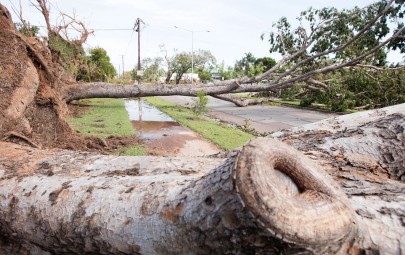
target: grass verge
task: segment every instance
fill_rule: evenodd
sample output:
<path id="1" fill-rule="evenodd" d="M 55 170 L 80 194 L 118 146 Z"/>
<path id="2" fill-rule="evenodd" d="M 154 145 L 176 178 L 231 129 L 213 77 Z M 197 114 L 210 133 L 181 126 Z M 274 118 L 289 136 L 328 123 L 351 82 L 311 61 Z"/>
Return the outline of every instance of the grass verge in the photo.
<path id="1" fill-rule="evenodd" d="M 68 118 L 67 120 L 75 131 L 80 133 L 85 136 L 93 136 L 104 139 L 112 136 L 119 137 L 135 136 L 135 131 L 129 121 L 128 114 L 125 108 L 123 99 L 112 99 L 108 98 L 106 99 L 92 99 L 80 100 L 77 104 L 85 109 L 84 113 L 77 117 Z M 129 147 L 123 147 L 118 150 L 116 154 L 123 155 L 145 155 L 141 145 L 137 144 Z"/>
<path id="2" fill-rule="evenodd" d="M 224 124 L 220 123 L 202 115 L 198 116 L 191 111 L 191 110 L 166 101 L 157 97 L 144 98 L 144 100 L 155 106 L 160 110 L 176 120 L 181 124 L 190 128 L 223 149 L 228 150 L 241 146 L 254 137 L 250 134 Z"/>
<path id="3" fill-rule="evenodd" d="M 124 156 L 142 156 L 146 155 L 146 153 L 143 146 L 140 144 L 136 144 L 128 147 L 122 147 L 115 153 L 114 153 L 115 155 Z"/>

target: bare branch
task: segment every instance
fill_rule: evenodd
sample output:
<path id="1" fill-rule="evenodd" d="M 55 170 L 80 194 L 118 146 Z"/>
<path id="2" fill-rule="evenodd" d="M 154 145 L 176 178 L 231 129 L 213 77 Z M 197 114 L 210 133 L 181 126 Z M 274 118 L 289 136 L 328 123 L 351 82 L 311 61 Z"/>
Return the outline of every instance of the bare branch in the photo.
<path id="1" fill-rule="evenodd" d="M 306 30 L 304 28 L 306 39 L 304 43 L 300 49 L 292 54 L 284 57 L 274 66 L 270 69 L 264 73 L 255 77 L 248 81 L 250 82 L 254 82 L 261 81 L 266 78 L 273 74 L 276 70 L 283 66 L 286 63 L 306 51 L 315 41 L 314 39 L 310 40 L 308 39 L 313 37 L 316 32 L 320 29 L 334 21 L 338 19 L 336 18 L 332 18 L 327 20 L 322 20 L 317 26 L 311 33 L 308 37 L 306 34 Z M 279 79 L 282 79 L 281 75 L 278 75 Z"/>
<path id="2" fill-rule="evenodd" d="M 362 64 L 358 64 L 356 65 L 355 66 L 355 67 L 368 68 L 373 69 L 379 71 L 391 70 L 391 71 L 404 69 L 405 67 L 405 66 L 395 67 L 396 68 L 384 67 L 379 67 L 371 65 Z"/>
<path id="3" fill-rule="evenodd" d="M 300 67 L 305 64 L 313 60 L 326 55 L 337 52 L 341 51 L 346 48 L 357 40 L 362 35 L 372 27 L 378 19 L 388 12 L 394 0 L 390 0 L 390 1 L 382 12 L 381 12 L 362 29 L 354 36 L 349 40 L 343 44 L 333 49 L 327 50 L 314 55 L 303 60 L 297 63 L 286 72 L 281 75 L 274 80 L 271 84 L 278 84 L 277 88 L 286 84 L 284 83 L 279 83 L 283 78 L 287 77 Z M 309 48 L 315 40 L 311 40 L 311 41 L 303 45 L 300 50 L 297 51 L 293 54 L 282 59 L 279 64 L 259 76 L 254 77 L 249 81 L 260 81 L 267 77 L 278 68 L 286 62 L 301 54 Z M 325 25 L 333 21 L 335 19 L 330 19 L 319 25 L 313 32 Z M 357 61 L 363 59 L 370 54 L 365 53 L 367 55 L 360 58 L 356 58 Z M 344 66 L 353 65 L 354 61 L 350 61 Z M 385 43 L 379 47 L 375 50 L 368 51 L 374 53 L 378 49 L 382 47 Z M 396 33 L 396 36 L 399 36 L 399 33 Z M 295 78 L 297 81 L 301 79 Z M 337 69 L 336 67 L 331 70 Z M 329 70 L 328 68 L 324 70 Z M 391 39 L 395 37 L 389 38 Z"/>
<path id="4" fill-rule="evenodd" d="M 91 33 L 92 35 L 94 31 L 89 31 L 86 27 L 84 23 L 76 18 L 76 15 L 74 11 L 73 16 L 63 13 L 62 12 L 63 20 L 65 23 L 62 27 L 65 31 L 66 36 L 68 35 L 66 30 L 69 28 L 74 29 L 75 31 L 80 33 L 80 39 L 76 40 L 80 43 L 78 44 L 83 44 L 88 38 L 88 37 Z M 65 22 L 65 17 L 69 18 L 70 20 L 69 22 Z M 81 26 L 77 29 L 75 25 Z"/>
<path id="5" fill-rule="evenodd" d="M 51 28 L 49 13 L 50 7 L 48 4 L 48 0 L 37 0 L 37 2 L 39 6 L 35 5 L 32 1 L 30 1 L 33 5 L 36 8 L 43 14 L 46 24 L 48 32 L 48 35 L 51 35 L 53 31 L 52 26 Z"/>
<path id="6" fill-rule="evenodd" d="M 312 79 L 314 78 L 310 78 L 307 80 L 305 81 L 311 84 L 319 86 L 326 89 L 327 87 L 328 89 L 328 85 L 325 83 L 318 80 Z"/>
<path id="7" fill-rule="evenodd" d="M 323 91 L 323 89 L 309 85 L 302 85 L 302 87 L 308 89 L 308 90 L 317 91 Z"/>
<path id="8" fill-rule="evenodd" d="M 299 62 L 293 66 L 290 70 L 286 72 L 275 80 L 275 82 L 277 82 L 291 74 L 301 66 L 317 58 L 341 51 L 346 48 L 357 40 L 358 40 L 360 36 L 370 29 L 379 18 L 389 11 L 391 5 L 394 1 L 395 0 L 391 0 L 387 5 L 385 9 L 381 12 L 361 30 L 358 33 L 345 43 L 336 48 L 319 53 L 314 55 Z"/>

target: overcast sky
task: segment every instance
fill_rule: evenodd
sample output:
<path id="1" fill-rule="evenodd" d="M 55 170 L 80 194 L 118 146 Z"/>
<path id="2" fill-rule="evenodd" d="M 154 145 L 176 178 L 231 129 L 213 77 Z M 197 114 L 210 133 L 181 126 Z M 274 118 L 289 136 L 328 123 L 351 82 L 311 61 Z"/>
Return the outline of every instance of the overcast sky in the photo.
<path id="1" fill-rule="evenodd" d="M 300 12 L 312 6 L 318 8 L 334 6 L 339 9 L 366 5 L 375 1 L 367 0 L 289 0 L 285 1 L 263 0 L 206 0 L 202 1 L 178 0 L 169 1 L 165 0 L 50 0 L 52 4 L 51 8 L 53 24 L 56 24 L 55 20 L 59 11 L 71 14 L 75 11 L 77 16 L 86 23 L 87 27 L 95 29 L 94 35 L 89 38 L 85 46 L 87 48 L 99 46 L 106 50 L 117 70 L 122 68 L 120 55 L 124 55 L 125 71 L 132 69 L 137 62 L 137 33 L 132 31 L 136 18 L 144 19 L 146 25 L 141 32 L 141 58 L 163 56 L 158 45 L 165 45 L 169 53 L 173 53 L 173 48 L 182 51 L 191 51 L 191 33 L 174 27 L 176 26 L 195 31 L 209 30 L 211 32 L 194 32 L 194 50 L 202 49 L 211 51 L 216 58 L 218 63 L 224 61 L 226 65 L 233 65 L 235 60 L 243 58 L 244 53 L 251 52 L 256 57 L 272 56 L 277 59 L 278 55 L 269 55 L 269 43 L 260 39 L 261 34 L 271 32 L 273 23 L 284 15 L 292 21 L 298 16 Z M 22 0 L 23 12 L 25 19 L 36 25 L 46 25 L 40 13 L 26 0 Z M 11 11 L 11 5 L 19 7 L 19 0 L 1 0 Z M 96 29 L 130 29 L 125 31 L 103 30 Z"/>

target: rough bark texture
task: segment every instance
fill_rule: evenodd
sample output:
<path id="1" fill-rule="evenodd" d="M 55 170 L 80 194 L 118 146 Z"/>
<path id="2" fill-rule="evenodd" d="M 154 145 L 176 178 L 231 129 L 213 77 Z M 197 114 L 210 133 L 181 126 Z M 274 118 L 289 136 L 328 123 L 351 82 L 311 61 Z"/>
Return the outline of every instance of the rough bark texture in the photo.
<path id="1" fill-rule="evenodd" d="M 197 93 L 202 90 L 207 91 L 207 95 L 221 94 L 226 93 L 230 90 L 236 89 L 239 86 L 237 82 L 233 80 L 227 81 L 209 85 L 194 86 L 190 84 L 186 85 L 179 85 L 159 84 L 151 86 L 151 85 L 117 85 L 101 82 L 90 83 L 67 86 L 61 93 L 62 97 L 66 102 L 86 98 L 100 98 L 104 97 L 117 98 L 134 97 L 157 96 L 179 95 L 190 96 L 197 96 Z"/>
<path id="2" fill-rule="evenodd" d="M 405 249 L 404 230 L 405 186 L 403 179 L 404 166 L 405 104 L 379 110 L 343 116 L 279 133 L 274 136 L 304 152 L 306 156 L 284 144 L 269 138 L 256 139 L 226 158 L 174 158 L 101 156 L 82 152 L 40 150 L 7 143 L 0 144 L 0 220 L 3 248 L 20 252 L 26 249 L 39 249 L 53 253 L 179 254 L 401 254 Z"/>
<path id="3" fill-rule="evenodd" d="M 276 212 L 279 208 L 281 212 L 273 215 L 274 222 L 266 222 L 267 214 L 255 211 L 254 206 L 245 199 L 244 179 L 239 177 L 249 172 L 250 167 L 245 165 L 244 155 L 249 158 L 252 151 L 260 151 L 263 145 L 267 144 L 286 154 L 292 150 L 271 139 L 260 139 L 241 151 L 237 169 L 234 176 L 235 155 L 224 158 L 194 158 L 114 157 L 67 151 L 45 151 L 4 143 L 0 144 L 0 234 L 3 245 L 15 252 L 20 253 L 26 249 L 35 249 L 58 254 L 82 254 L 86 253 L 109 254 L 258 254 L 269 254 L 313 252 L 320 254 L 337 252 L 355 230 L 350 206 L 345 203 L 344 193 L 321 185 L 334 183 L 316 169 L 310 170 L 318 176 L 309 178 L 321 186 L 300 183 L 299 187 L 313 189 L 298 195 L 279 192 L 276 187 L 283 188 L 284 184 L 273 184 L 276 188 L 272 194 L 281 194 L 286 201 L 289 196 L 292 202 L 301 201 L 294 211 L 288 212 L 288 208 L 267 198 L 265 189 L 263 198 Z M 288 224 L 277 224 L 286 217 L 295 219 L 298 225 L 290 231 Z M 321 218 L 306 219 L 299 215 L 307 210 Z M 302 175 L 312 175 L 305 169 L 295 169 Z M 295 235 L 291 232 L 302 227 L 301 234 Z M 310 222 L 311 226 L 318 225 L 314 230 L 305 227 Z M 326 225 L 341 220 L 337 217 L 342 217 L 341 224 Z M 302 155 L 294 153 L 295 160 L 301 159 Z M 323 189 L 328 189 L 330 193 L 322 195 Z M 315 203 L 319 208 L 309 207 Z M 342 206 L 333 207 L 335 202 Z M 307 239 L 306 233 L 313 234 Z M 289 169 L 294 172 L 294 165 Z"/>
<path id="4" fill-rule="evenodd" d="M 220 95 L 213 95 L 213 97 L 223 100 L 231 102 L 235 104 L 236 106 L 243 107 L 250 105 L 254 105 L 261 104 L 263 101 L 263 99 L 249 99 L 241 98 L 241 97 L 230 94 L 222 94 Z"/>
<path id="5" fill-rule="evenodd" d="M 338 181 L 348 196 L 359 223 L 359 230 L 352 247 L 364 247 L 371 254 L 404 254 L 405 248 L 405 104 L 338 117 L 277 133 L 273 136 L 295 147 L 317 162 L 325 170 Z"/>

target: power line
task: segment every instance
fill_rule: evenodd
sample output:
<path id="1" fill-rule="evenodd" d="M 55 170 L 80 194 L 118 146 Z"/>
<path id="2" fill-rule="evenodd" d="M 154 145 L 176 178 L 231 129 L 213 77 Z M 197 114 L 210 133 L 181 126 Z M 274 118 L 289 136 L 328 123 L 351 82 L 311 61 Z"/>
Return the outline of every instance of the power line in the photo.
<path id="1" fill-rule="evenodd" d="M 86 30 L 101 31 L 133 31 L 133 28 L 129 29 L 125 28 L 89 28 Z M 78 31 L 84 31 L 84 29 L 78 29 L 70 28 L 66 28 L 66 29 Z M 46 28 L 45 26 L 39 25 L 32 25 L 34 26 L 42 28 Z"/>
<path id="2" fill-rule="evenodd" d="M 126 48 L 125 53 L 126 55 L 127 53 L 129 48 L 132 41 L 133 35 L 135 31 L 133 30 L 131 34 L 130 39 Z"/>
<path id="3" fill-rule="evenodd" d="M 132 30 L 133 32 L 133 29 L 122 29 L 120 28 L 116 29 L 112 28 L 106 29 L 93 28 L 89 28 L 88 30 L 101 31 L 128 31 Z"/>

